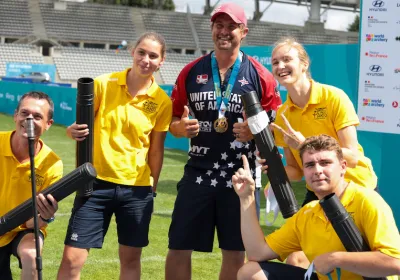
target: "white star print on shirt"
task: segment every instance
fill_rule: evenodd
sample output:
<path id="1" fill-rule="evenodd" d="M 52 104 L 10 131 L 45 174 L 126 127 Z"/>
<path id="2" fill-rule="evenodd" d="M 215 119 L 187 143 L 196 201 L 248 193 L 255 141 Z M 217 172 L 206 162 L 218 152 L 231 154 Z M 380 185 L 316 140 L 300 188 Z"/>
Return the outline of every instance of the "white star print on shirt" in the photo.
<path id="1" fill-rule="evenodd" d="M 201 183 L 203 180 L 200 175 L 199 177 L 197 177 L 196 183 L 201 184 Z"/>
<path id="2" fill-rule="evenodd" d="M 232 181 L 228 181 L 225 183 L 227 183 L 226 187 L 231 188 L 232 188 L 233 184 L 232 186 Z"/>
<path id="3" fill-rule="evenodd" d="M 226 174 L 228 174 L 224 171 L 221 171 L 220 176 L 225 178 Z"/>
<path id="4" fill-rule="evenodd" d="M 240 153 L 236 155 L 237 160 L 238 159 L 241 159 L 242 155 L 242 153 Z"/>
<path id="5" fill-rule="evenodd" d="M 250 158 L 250 160 L 253 156 L 253 154 L 250 150 L 248 153 L 248 158 Z"/>
<path id="6" fill-rule="evenodd" d="M 234 150 L 235 150 L 236 147 L 235 142 L 235 141 L 231 142 L 230 143 L 230 148 Z"/>
<path id="7" fill-rule="evenodd" d="M 234 166 L 233 162 L 229 162 L 231 163 L 228 163 L 228 167 L 231 168 L 235 167 Z"/>
<path id="8" fill-rule="evenodd" d="M 208 170 L 206 174 L 209 176 L 211 175 L 213 171 L 212 170 Z"/>
<path id="9" fill-rule="evenodd" d="M 219 169 L 220 166 L 217 161 L 215 164 L 214 162 L 214 167 L 212 168 Z"/>
<path id="10" fill-rule="evenodd" d="M 226 153 L 227 152 L 225 152 L 221 154 L 221 158 L 222 160 L 226 160 L 228 156 Z"/>
<path id="11" fill-rule="evenodd" d="M 212 179 L 211 181 L 211 185 L 215 187 L 216 187 L 217 183 L 217 180 L 216 179 Z"/>

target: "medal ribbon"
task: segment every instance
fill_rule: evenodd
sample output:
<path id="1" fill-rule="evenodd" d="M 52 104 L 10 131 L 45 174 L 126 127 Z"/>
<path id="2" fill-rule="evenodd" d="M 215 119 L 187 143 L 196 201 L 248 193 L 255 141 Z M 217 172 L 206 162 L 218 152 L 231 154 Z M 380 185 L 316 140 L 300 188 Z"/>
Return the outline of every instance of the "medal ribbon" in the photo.
<path id="1" fill-rule="evenodd" d="M 215 56 L 215 52 L 212 53 L 211 58 L 212 73 L 213 77 L 215 93 L 216 97 L 217 106 L 219 113 L 219 118 L 224 117 L 226 110 L 228 106 L 229 100 L 234 84 L 239 72 L 240 66 L 242 59 L 242 54 L 239 50 L 239 55 L 235 61 L 228 83 L 226 90 L 224 95 L 222 95 L 220 78 L 219 73 L 219 69 L 217 63 L 216 57 Z"/>

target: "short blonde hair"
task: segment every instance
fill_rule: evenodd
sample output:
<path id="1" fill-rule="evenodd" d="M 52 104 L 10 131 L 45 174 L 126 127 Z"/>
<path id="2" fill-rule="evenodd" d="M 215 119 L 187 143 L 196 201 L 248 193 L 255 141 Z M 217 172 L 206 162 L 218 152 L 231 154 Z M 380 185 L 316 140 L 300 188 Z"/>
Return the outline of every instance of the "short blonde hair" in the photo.
<path id="1" fill-rule="evenodd" d="M 301 62 L 302 62 L 308 66 L 307 71 L 306 73 L 307 77 L 311 79 L 311 74 L 310 69 L 311 61 L 308 54 L 305 49 L 303 45 L 297 41 L 294 37 L 284 37 L 277 41 L 273 50 L 272 53 L 279 48 L 283 46 L 288 46 L 291 48 L 295 48 L 298 52 L 298 56 Z"/>

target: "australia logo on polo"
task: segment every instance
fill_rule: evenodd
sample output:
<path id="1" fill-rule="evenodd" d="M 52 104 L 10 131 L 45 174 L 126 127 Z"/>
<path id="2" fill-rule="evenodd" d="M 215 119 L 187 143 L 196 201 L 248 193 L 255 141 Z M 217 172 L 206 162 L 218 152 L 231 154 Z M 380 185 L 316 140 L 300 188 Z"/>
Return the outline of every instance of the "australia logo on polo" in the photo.
<path id="1" fill-rule="evenodd" d="M 41 187 L 42 185 L 43 187 L 44 181 L 44 177 L 36 173 L 35 174 L 35 181 L 36 185 Z M 28 181 L 31 182 L 31 176 L 29 173 L 28 177 Z"/>
<path id="2" fill-rule="evenodd" d="M 237 81 L 241 84 L 241 87 L 245 86 L 243 85 L 248 85 L 249 83 L 245 78 L 244 76 L 243 79 Z"/>
<path id="3" fill-rule="evenodd" d="M 321 108 L 316 108 L 314 111 L 313 115 L 315 120 L 319 120 L 326 119 L 327 117 L 327 108 L 325 107 Z"/>
<path id="4" fill-rule="evenodd" d="M 154 113 L 156 111 L 158 104 L 154 102 L 148 100 L 143 103 L 143 110 L 147 113 Z"/>
<path id="5" fill-rule="evenodd" d="M 206 84 L 208 81 L 208 75 L 206 74 L 200 74 L 202 75 L 197 75 L 196 82 L 198 84 Z"/>

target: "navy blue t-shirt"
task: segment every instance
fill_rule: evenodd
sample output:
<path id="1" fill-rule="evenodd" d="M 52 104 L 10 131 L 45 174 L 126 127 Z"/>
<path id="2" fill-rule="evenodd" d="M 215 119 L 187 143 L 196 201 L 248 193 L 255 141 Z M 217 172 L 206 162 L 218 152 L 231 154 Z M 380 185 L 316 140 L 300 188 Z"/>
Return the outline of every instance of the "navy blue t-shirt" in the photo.
<path id="1" fill-rule="evenodd" d="M 254 178 L 255 172 L 255 140 L 244 143 L 236 141 L 232 131 L 234 123 L 238 122 L 238 118 L 242 118 L 243 106 L 240 96 L 252 91 L 256 91 L 261 104 L 266 111 L 272 110 L 276 111 L 281 102 L 276 82 L 271 73 L 253 58 L 243 54 L 239 71 L 234 84 L 225 115 L 228 123 L 227 131 L 220 133 L 214 129 L 214 123 L 218 116 L 212 71 L 211 64 L 211 54 L 208 54 L 186 65 L 181 72 L 178 77 L 171 96 L 173 103 L 173 116 L 181 117 L 185 105 L 189 107 L 191 116 L 199 121 L 200 131 L 198 135 L 190 140 L 189 159 L 185 167 L 184 178 L 202 185 L 217 187 L 232 187 L 231 177 L 243 165 L 241 155 L 247 155 Z M 229 79 L 230 71 L 229 70 L 221 87 L 223 96 Z"/>

